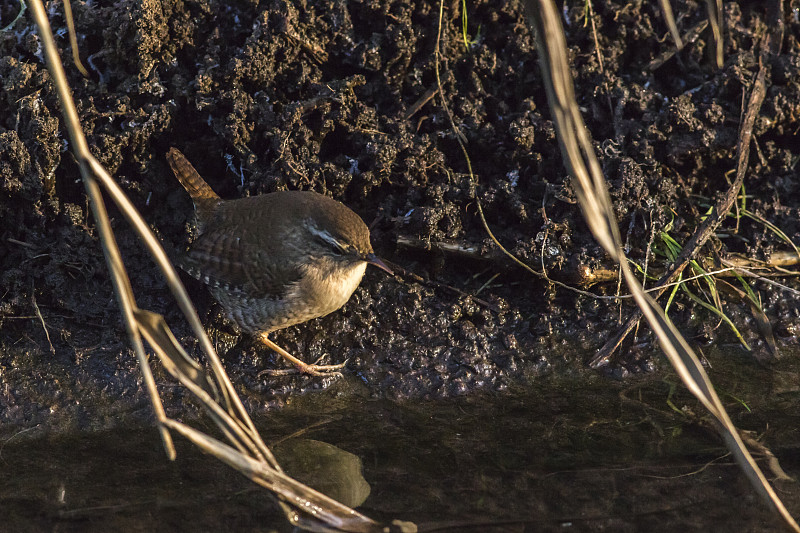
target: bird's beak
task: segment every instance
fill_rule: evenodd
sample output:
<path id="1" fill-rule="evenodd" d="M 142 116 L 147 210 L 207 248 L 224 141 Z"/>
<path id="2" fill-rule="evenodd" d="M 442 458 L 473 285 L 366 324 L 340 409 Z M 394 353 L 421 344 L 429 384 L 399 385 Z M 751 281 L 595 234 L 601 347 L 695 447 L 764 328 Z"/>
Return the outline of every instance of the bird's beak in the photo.
<path id="1" fill-rule="evenodd" d="M 373 253 L 371 253 L 364 256 L 364 260 L 369 263 L 385 271 L 390 275 L 394 275 L 394 272 L 378 257 Z"/>

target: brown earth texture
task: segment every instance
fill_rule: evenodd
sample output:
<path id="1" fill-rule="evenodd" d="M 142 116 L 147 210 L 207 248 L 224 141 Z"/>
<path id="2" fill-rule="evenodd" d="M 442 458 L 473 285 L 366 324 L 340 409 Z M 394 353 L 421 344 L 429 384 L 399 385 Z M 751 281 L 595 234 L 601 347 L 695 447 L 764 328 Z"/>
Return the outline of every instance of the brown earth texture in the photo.
<path id="1" fill-rule="evenodd" d="M 521 4 L 482 0 L 466 2 L 466 23 L 458 0 L 445 3 L 439 61 L 441 93 L 436 92 L 438 5 L 414 0 L 336 2 L 125 0 L 114 2 L 72 2 L 79 52 L 89 76 L 82 76 L 69 58 L 69 39 L 61 3 L 46 4 L 91 152 L 108 168 L 169 251 L 186 248 L 193 230 L 191 201 L 170 172 L 164 153 L 179 147 L 223 199 L 287 190 L 313 190 L 343 201 L 367 221 L 377 253 L 397 267 L 396 277 L 371 268 L 349 302 L 337 313 L 273 334 L 275 342 L 308 361 L 345 362 L 345 379 L 358 394 L 383 399 L 437 399 L 523 387 L 545 375 L 586 371 L 588 361 L 634 309 L 629 302 L 577 294 L 518 268 L 497 251 L 477 213 L 478 200 L 498 241 L 538 272 L 601 296 L 617 293 L 616 278 L 589 286 L 581 275 L 614 268 L 586 227 L 560 156 L 531 33 Z M 0 421 L 8 432 L 55 420 L 77 428 L 112 427 L 127 415 L 150 420 L 150 408 L 124 332 L 94 224 L 32 18 L 27 14 L 0 34 Z M 606 177 L 629 255 L 635 263 L 663 273 L 662 231 L 682 244 L 731 182 L 743 110 L 759 67 L 759 45 L 770 28 L 768 8 L 746 2 L 724 2 L 723 68 L 715 68 L 711 27 L 659 65 L 650 62 L 674 48 L 657 2 L 615 2 L 593 2 L 591 22 L 584 2 L 564 2 L 563 16 L 578 101 Z M 734 253 L 764 261 L 800 242 L 800 141 L 800 1 L 782 2 L 782 51 L 769 57 L 766 98 L 756 121 L 745 185 L 747 217 L 726 219 L 700 254 L 710 258 Z M 201 284 L 184 277 L 202 318 L 248 408 L 258 413 L 281 406 L 304 390 L 338 386 L 336 379 L 258 374 L 284 364 L 254 340 L 238 334 Z M 743 357 L 754 365 L 769 365 L 797 344 L 800 312 L 795 294 L 760 281 L 752 281 L 776 341 L 773 345 L 739 291 L 720 292 L 721 307 L 752 350 Z M 200 353 L 154 264 L 113 205 L 111 219 L 140 306 L 163 314 L 180 341 Z M 739 342 L 719 317 L 679 290 L 668 308 L 670 317 L 695 347 Z M 641 326 L 611 359 L 603 372 L 617 378 L 667 369 L 646 326 Z M 682 34 L 708 18 L 703 2 L 680 1 L 672 3 Z M 156 364 L 168 411 L 181 413 L 183 394 Z M 5 2 L 0 10 L 0 27 L 13 21 L 19 5 Z M 471 178 L 450 117 L 464 137 L 474 173 Z M 797 287 L 789 275 L 779 281 Z"/>

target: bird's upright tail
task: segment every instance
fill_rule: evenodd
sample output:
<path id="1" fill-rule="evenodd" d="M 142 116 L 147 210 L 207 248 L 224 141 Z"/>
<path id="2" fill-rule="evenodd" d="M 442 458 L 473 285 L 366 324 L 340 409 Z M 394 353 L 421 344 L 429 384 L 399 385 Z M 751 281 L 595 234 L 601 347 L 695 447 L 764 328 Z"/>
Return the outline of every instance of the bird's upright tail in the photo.
<path id="1" fill-rule="evenodd" d="M 200 175 L 192 165 L 177 148 L 171 147 L 166 156 L 168 162 L 175 175 L 182 185 L 190 195 L 196 206 L 200 214 L 211 212 L 221 202 L 220 198 Z"/>

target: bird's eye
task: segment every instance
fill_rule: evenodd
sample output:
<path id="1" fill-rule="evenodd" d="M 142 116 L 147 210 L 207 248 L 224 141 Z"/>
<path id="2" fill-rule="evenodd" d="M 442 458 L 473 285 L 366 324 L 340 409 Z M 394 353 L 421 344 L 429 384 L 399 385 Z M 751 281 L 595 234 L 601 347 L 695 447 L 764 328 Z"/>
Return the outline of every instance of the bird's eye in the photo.
<path id="1" fill-rule="evenodd" d="M 348 255 L 350 247 L 326 231 L 320 231 L 313 227 L 310 231 L 319 245 L 326 251 L 324 252 L 337 256 Z"/>
<path id="2" fill-rule="evenodd" d="M 345 247 L 337 241 L 332 239 L 319 239 L 320 243 L 328 250 L 333 254 L 337 256 L 346 255 L 347 251 Z"/>

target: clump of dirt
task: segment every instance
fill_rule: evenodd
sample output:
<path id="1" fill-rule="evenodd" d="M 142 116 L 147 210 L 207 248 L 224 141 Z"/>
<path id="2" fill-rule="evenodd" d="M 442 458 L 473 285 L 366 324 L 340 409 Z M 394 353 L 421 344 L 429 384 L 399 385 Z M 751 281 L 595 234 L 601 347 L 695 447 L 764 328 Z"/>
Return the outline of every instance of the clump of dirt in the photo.
<path id="1" fill-rule="evenodd" d="M 172 145 L 181 149 L 222 197 L 232 198 L 288 189 L 315 190 L 345 202 L 371 226 L 375 250 L 406 273 L 393 279 L 371 271 L 349 303 L 338 313 L 275 334 L 277 343 L 311 361 L 325 354 L 362 380 L 370 394 L 402 398 L 454 396 L 477 390 L 501 390 L 547 372 L 580 369 L 630 311 L 630 304 L 596 299 L 558 288 L 502 260 L 476 214 L 478 199 L 497 238 L 521 260 L 559 280 L 574 281 L 577 272 L 611 266 L 586 229 L 562 163 L 541 80 L 533 40 L 519 4 L 494 1 L 469 2 L 466 35 L 461 30 L 460 2 L 446 5 L 441 41 L 442 106 L 435 75 L 438 10 L 428 2 L 222 2 L 214 0 L 143 2 L 124 0 L 102 7 L 86 2 L 73 3 L 80 53 L 91 74 L 85 79 L 69 63 L 66 69 L 91 150 L 115 177 L 170 250 L 186 246 L 191 202 L 169 171 L 163 156 Z M 0 297 L 0 362 L 6 407 L 24 403 L 25 409 L 0 409 L 0 420 L 20 425 L 40 423 L 49 408 L 69 410 L 83 420 L 87 395 L 115 412 L 147 408 L 134 360 L 127 346 L 77 167 L 69 153 L 62 119 L 33 23 L 26 16 L 0 36 Z M 671 46 L 657 4 L 609 1 L 593 3 L 596 36 L 582 4 L 564 8 L 564 18 L 579 103 L 596 144 L 631 257 L 642 265 L 661 261 L 645 253 L 663 231 L 684 242 L 727 183 L 733 164 L 743 99 L 753 82 L 766 13 L 746 3 L 725 2 L 724 68 L 716 70 L 709 56 L 710 29 L 654 71 L 647 64 Z M 795 1 L 785 5 L 783 53 L 772 59 L 769 92 L 759 118 L 746 186 L 748 209 L 799 241 L 800 202 L 795 177 L 799 151 L 794 138 L 800 114 L 800 61 Z M 282 404 L 288 390 L 320 386 L 319 379 L 255 377 L 274 360 L 267 351 L 231 334 L 202 286 L 189 281 L 188 286 L 251 406 Z M 140 306 L 164 313 L 179 337 L 189 342 L 189 333 L 146 254 L 114 208 L 110 209 Z M 788 246 L 760 221 L 744 218 L 726 223 L 709 249 L 762 258 Z M 755 284 L 781 343 L 793 343 L 800 319 L 797 305 L 775 289 Z M 700 343 L 730 340 L 728 331 L 704 326 L 718 320 L 688 299 L 677 299 L 670 317 Z M 617 375 L 653 370 L 658 363 L 643 327 L 632 350 L 627 344 L 610 368 Z M 731 315 L 757 350 L 765 349 L 745 303 L 730 297 Z M 677 2 L 682 33 L 703 21 L 707 11 L 695 2 Z M 50 17 L 65 58 L 69 42 L 60 5 L 50 4 Z M 473 182 L 451 126 L 450 115 L 466 141 L 476 178 Z M 165 387 L 168 407 L 177 405 L 181 392 Z M 599 294 L 613 294 L 614 282 L 591 288 Z M 0 27 L 14 16 L 3 10 Z"/>

